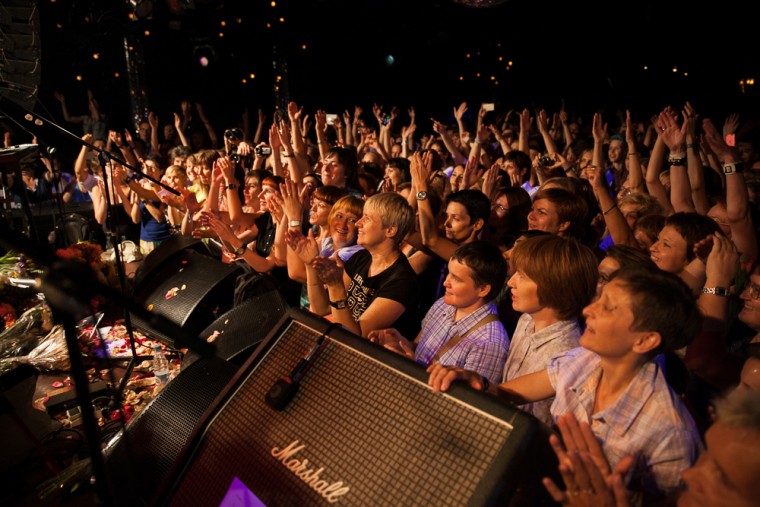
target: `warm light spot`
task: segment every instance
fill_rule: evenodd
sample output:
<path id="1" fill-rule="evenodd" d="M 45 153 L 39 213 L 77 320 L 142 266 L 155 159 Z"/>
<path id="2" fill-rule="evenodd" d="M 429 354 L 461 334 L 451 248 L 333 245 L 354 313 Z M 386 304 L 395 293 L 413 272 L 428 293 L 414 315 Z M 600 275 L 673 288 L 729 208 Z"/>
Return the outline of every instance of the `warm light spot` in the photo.
<path id="1" fill-rule="evenodd" d="M 476 77 L 481 77 L 481 75 L 482 74 L 478 73 L 477 72 Z"/>
<path id="2" fill-rule="evenodd" d="M 119 72 L 115 72 L 114 75 L 115 78 L 119 78 L 120 76 Z"/>
<path id="3" fill-rule="evenodd" d="M 222 37 L 224 37 L 224 33 L 222 32 L 220 32 L 219 35 L 220 39 Z"/>
<path id="4" fill-rule="evenodd" d="M 305 44 L 303 44 L 301 48 L 304 50 L 308 49 L 307 48 L 307 45 Z"/>
<path id="5" fill-rule="evenodd" d="M 146 30 L 145 29 L 144 34 L 146 37 L 150 36 L 150 32 L 149 30 Z"/>
<path id="6" fill-rule="evenodd" d="M 684 74 L 684 76 L 688 76 L 688 72 L 684 72 L 683 76 Z"/>
<path id="7" fill-rule="evenodd" d="M 643 70 L 646 70 L 644 71 L 648 70 L 648 66 L 646 64 L 643 68 Z"/>
<path id="8" fill-rule="evenodd" d="M 274 1 L 272 1 L 270 5 L 272 6 L 270 7 L 276 7 L 276 2 Z"/>
<path id="9" fill-rule="evenodd" d="M 242 22 L 242 18 L 237 18 L 236 21 L 239 24 L 243 23 Z"/>
<path id="10" fill-rule="evenodd" d="M 464 77 L 463 76 L 459 76 L 459 80 L 462 81 L 464 80 Z"/>
<path id="11" fill-rule="evenodd" d="M 280 23 L 281 22 L 284 22 L 285 21 L 283 17 L 279 18 Z"/>
<path id="12" fill-rule="evenodd" d="M 224 27 L 226 26 L 226 21 L 222 20 L 220 23 L 221 26 Z"/>
<path id="13" fill-rule="evenodd" d="M 255 74 L 254 73 L 250 73 L 249 75 L 250 79 L 254 79 L 255 78 Z"/>
<path id="14" fill-rule="evenodd" d="M 267 28 L 271 28 L 271 24 L 269 23 L 267 23 L 266 26 Z"/>
<path id="15" fill-rule="evenodd" d="M 495 80 L 494 85 L 498 85 L 499 83 L 500 82 L 496 81 Z"/>
<path id="16" fill-rule="evenodd" d="M 676 73 L 678 71 L 677 67 L 674 67 L 672 70 L 673 73 Z"/>
<path id="17" fill-rule="evenodd" d="M 280 82 L 282 78 L 283 77 L 279 75 L 277 76 L 276 77 L 276 82 Z"/>
<path id="18" fill-rule="evenodd" d="M 130 20 L 134 20 L 135 18 L 134 14 L 129 12 L 128 17 Z"/>
<path id="19" fill-rule="evenodd" d="M 95 53 L 92 55 L 93 59 L 98 60 L 100 56 L 99 53 Z"/>
<path id="20" fill-rule="evenodd" d="M 247 83 L 247 79 L 246 78 L 242 78 L 242 80 L 241 80 L 243 84 L 246 84 Z"/>
<path id="21" fill-rule="evenodd" d="M 128 50 L 131 51 L 133 51 L 133 46 L 128 46 Z"/>
<path id="22" fill-rule="evenodd" d="M 495 76 L 491 76 L 490 79 L 490 80 L 495 81 Z"/>
<path id="23" fill-rule="evenodd" d="M 512 66 L 513 64 L 512 60 L 511 62 L 510 60 L 508 63 L 509 66 Z"/>
<path id="24" fill-rule="evenodd" d="M 275 92 L 279 91 L 279 86 L 275 86 L 274 89 L 274 91 L 277 91 Z"/>
<path id="25" fill-rule="evenodd" d="M 82 79 L 83 79 L 81 75 L 77 75 L 76 78 L 77 81 L 82 81 Z"/>
<path id="26" fill-rule="evenodd" d="M 501 61 L 503 61 L 503 57 L 499 56 L 498 60 Z"/>
<path id="27" fill-rule="evenodd" d="M 56 26 L 58 29 L 62 29 L 63 25 L 61 23 L 57 23 Z"/>
<path id="28" fill-rule="evenodd" d="M 466 58 L 470 58 L 472 56 L 469 54 L 470 53 L 466 54 Z"/>

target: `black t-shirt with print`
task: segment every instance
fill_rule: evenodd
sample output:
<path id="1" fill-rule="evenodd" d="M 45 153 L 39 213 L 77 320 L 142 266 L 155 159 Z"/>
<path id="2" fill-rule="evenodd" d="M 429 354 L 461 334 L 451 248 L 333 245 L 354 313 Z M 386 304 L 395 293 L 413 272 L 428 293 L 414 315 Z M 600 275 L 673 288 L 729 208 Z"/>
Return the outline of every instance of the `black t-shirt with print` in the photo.
<path id="1" fill-rule="evenodd" d="M 402 316 L 390 326 L 396 328 L 402 335 L 410 340 L 415 338 L 420 326 L 417 310 L 419 288 L 416 274 L 404 255 L 399 255 L 398 259 L 389 267 L 375 276 L 369 277 L 368 273 L 371 263 L 371 254 L 365 250 L 361 250 L 353 255 L 345 264 L 345 270 L 351 281 L 348 289 L 347 304 L 355 321 L 359 318 L 375 298 L 382 297 L 401 303 L 406 309 Z"/>

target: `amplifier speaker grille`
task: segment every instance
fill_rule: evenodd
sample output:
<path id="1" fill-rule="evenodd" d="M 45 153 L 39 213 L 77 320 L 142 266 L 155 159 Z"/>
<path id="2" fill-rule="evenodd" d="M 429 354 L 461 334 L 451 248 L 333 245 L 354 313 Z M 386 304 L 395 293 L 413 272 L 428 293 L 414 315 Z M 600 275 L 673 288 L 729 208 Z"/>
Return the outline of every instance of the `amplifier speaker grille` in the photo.
<path id="1" fill-rule="evenodd" d="M 300 390 L 285 410 L 279 413 L 264 403 L 265 394 L 278 378 L 288 373 L 327 327 L 321 320 L 315 325 L 288 319 L 279 328 L 281 336 L 269 349 L 259 348 L 260 362 L 241 377 L 225 403 L 197 440 L 198 444 L 175 488 L 171 505 L 218 505 L 236 476 L 268 506 L 328 504 L 327 500 L 282 464 L 291 459 L 308 460 L 307 469 L 321 469 L 320 478 L 328 483 L 340 482 L 350 490 L 336 499 L 342 505 L 484 505 L 497 501 L 503 506 L 514 495 L 527 470 L 538 471 L 541 453 L 522 463 L 530 448 L 547 440 L 535 419 L 488 396 L 458 385 L 445 395 L 432 395 L 424 368 L 341 330 L 330 334 L 322 352 L 304 378 Z M 294 442 L 306 446 L 282 462 L 272 455 L 273 448 L 285 449 Z M 318 320 L 305 314 L 300 320 Z M 301 310 L 291 310 L 290 316 L 301 314 Z"/>

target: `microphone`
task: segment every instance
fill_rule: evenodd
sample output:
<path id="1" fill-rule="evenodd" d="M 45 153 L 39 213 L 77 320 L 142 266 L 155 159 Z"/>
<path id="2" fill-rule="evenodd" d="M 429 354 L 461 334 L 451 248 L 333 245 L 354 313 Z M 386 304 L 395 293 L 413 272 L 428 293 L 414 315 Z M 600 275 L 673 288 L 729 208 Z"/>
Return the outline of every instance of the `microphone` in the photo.
<path id="1" fill-rule="evenodd" d="M 339 325 L 333 322 L 322 335 L 317 340 L 315 344 L 307 353 L 296 365 L 294 369 L 287 375 L 282 377 L 275 382 L 265 396 L 266 403 L 276 410 L 281 411 L 288 405 L 299 389 L 301 380 L 323 349 L 325 338 L 332 329 Z"/>

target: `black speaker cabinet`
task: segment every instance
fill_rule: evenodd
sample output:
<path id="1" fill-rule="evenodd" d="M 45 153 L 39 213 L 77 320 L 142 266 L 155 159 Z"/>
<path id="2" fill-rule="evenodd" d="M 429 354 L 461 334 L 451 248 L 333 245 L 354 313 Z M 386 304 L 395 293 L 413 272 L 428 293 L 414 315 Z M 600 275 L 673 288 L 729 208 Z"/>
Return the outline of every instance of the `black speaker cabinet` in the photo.
<path id="1" fill-rule="evenodd" d="M 157 271 L 162 269 L 164 264 L 168 262 L 176 255 L 181 255 L 184 250 L 189 249 L 202 254 L 210 255 L 209 251 L 204 242 L 200 239 L 193 238 L 186 235 L 175 235 L 164 241 L 143 259 L 135 274 L 134 285 L 139 286 L 145 280 L 151 278 Z"/>
<path id="2" fill-rule="evenodd" d="M 277 290 L 266 290 L 267 286 L 262 284 L 264 291 L 249 298 L 222 315 L 200 333 L 200 339 L 212 342 L 216 347 L 216 355 L 221 358 L 242 365 L 254 350 L 287 313 L 289 307 L 283 298 Z M 185 356 L 183 364 L 192 362 L 199 356 L 190 350 Z"/>
<path id="3" fill-rule="evenodd" d="M 131 420 L 121 438 L 106 450 L 106 468 L 112 499 L 119 505 L 131 506 L 148 504 L 148 500 L 157 493 L 159 487 L 165 481 L 204 413 L 237 372 L 239 367 L 215 357 L 202 357 L 191 365 L 184 367 L 178 376 L 171 381 L 146 408 Z"/>
<path id="4" fill-rule="evenodd" d="M 533 417 L 493 397 L 458 384 L 445 394 L 432 394 L 424 368 L 306 312 L 293 308 L 245 364 L 200 428 L 156 502 L 162 505 L 264 505 L 268 506 L 339 505 L 361 506 L 442 505 L 550 505 L 539 479 L 556 468 L 544 426 Z M 322 335 L 326 335 L 321 352 L 303 378 L 298 391 L 283 411 L 273 409 L 264 398 L 279 378 L 289 374 Z"/>
<path id="5" fill-rule="evenodd" d="M 233 296 L 236 279 L 243 271 L 239 266 L 225 263 L 190 249 L 186 249 L 173 256 L 148 278 L 143 281 L 135 290 L 133 298 L 135 302 L 151 311 L 167 318 L 192 334 L 197 335 L 220 316 L 232 307 Z M 142 330 L 170 346 L 174 346 L 174 339 L 152 328 L 151 324 L 137 317 L 133 317 L 134 327 Z"/>

